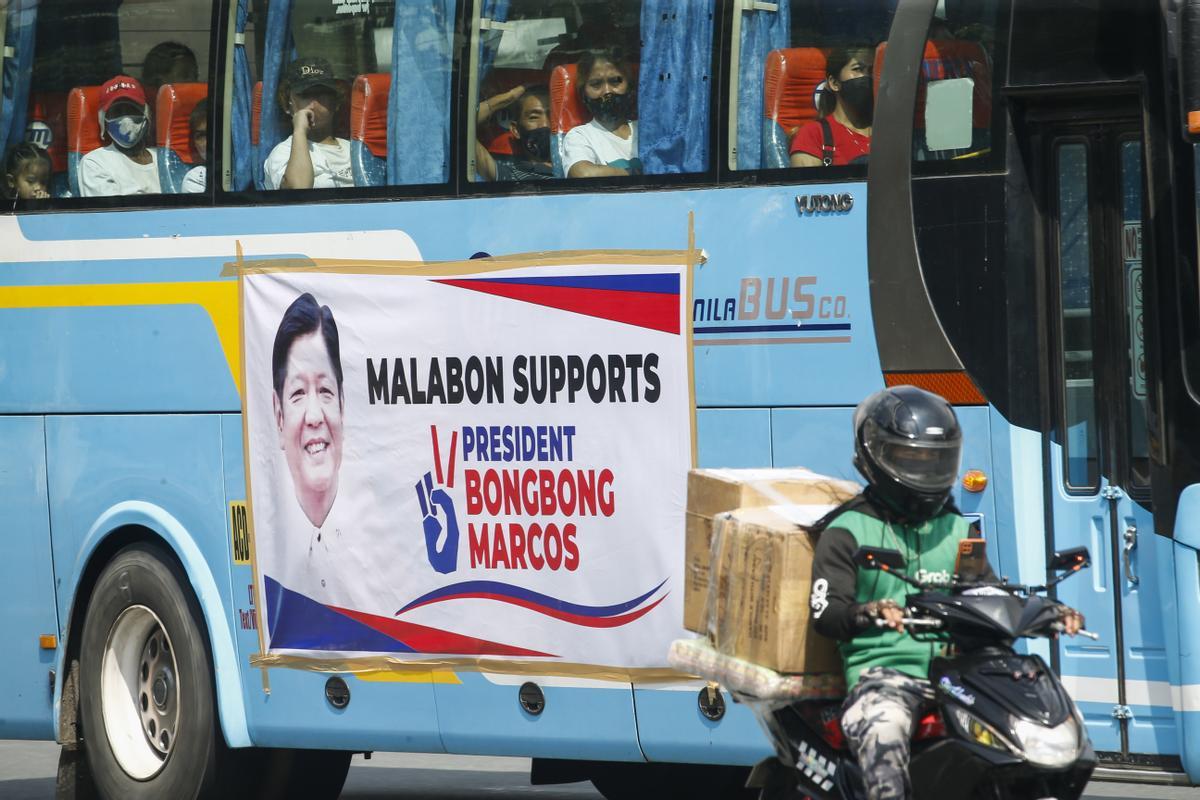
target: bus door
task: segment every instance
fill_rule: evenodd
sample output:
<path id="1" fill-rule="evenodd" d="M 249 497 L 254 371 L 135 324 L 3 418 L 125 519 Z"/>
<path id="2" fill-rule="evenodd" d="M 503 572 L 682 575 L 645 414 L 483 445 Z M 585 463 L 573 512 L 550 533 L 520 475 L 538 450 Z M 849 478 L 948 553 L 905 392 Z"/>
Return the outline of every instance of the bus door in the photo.
<path id="1" fill-rule="evenodd" d="M 1092 569 L 1058 586 L 1058 599 L 1084 612 L 1088 628 L 1100 634 L 1101 639 L 1063 638 L 1057 644 L 1059 669 L 1082 711 L 1096 749 L 1105 761 L 1150 762 L 1136 754 L 1178 754 L 1163 621 L 1173 594 L 1168 583 L 1155 579 L 1160 565 L 1170 564 L 1170 541 L 1155 536 L 1150 499 L 1150 464 L 1146 424 L 1147 380 L 1143 341 L 1142 229 L 1143 196 L 1142 137 L 1139 116 L 1113 116 L 1111 102 L 1102 116 L 1083 117 L 1076 111 L 1034 127 L 1042 161 L 1049 323 L 1049 431 L 1045 451 L 1050 550 L 1086 545 L 1092 555 Z"/>

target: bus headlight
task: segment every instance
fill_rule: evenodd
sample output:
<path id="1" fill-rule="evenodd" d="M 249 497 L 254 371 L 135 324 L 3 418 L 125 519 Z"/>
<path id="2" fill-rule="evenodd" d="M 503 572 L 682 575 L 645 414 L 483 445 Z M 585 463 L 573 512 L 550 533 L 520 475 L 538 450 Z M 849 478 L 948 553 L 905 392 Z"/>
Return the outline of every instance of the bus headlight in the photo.
<path id="1" fill-rule="evenodd" d="M 1034 764 L 1047 767 L 1062 767 L 1073 763 L 1078 755 L 1080 740 L 1078 723 L 1072 715 L 1055 727 L 1047 727 L 1025 719 L 1012 718 L 1011 722 L 1012 730 L 1028 761 Z"/>

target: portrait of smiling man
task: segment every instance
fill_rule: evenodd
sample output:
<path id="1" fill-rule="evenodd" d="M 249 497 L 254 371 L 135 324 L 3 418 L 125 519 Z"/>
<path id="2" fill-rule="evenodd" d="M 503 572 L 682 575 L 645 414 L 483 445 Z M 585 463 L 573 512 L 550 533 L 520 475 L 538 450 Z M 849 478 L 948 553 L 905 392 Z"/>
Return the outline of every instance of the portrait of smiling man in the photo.
<path id="1" fill-rule="evenodd" d="M 338 330 L 330 307 L 320 305 L 311 293 L 303 293 L 287 308 L 277 331 L 272 352 L 273 406 L 275 426 L 302 518 L 294 512 L 297 507 L 285 502 L 280 519 L 290 540 L 296 541 L 297 528 L 308 530 L 307 573 L 317 581 L 296 589 L 323 594 L 331 573 L 344 528 L 338 511 L 339 476 L 343 454 L 343 418 L 345 406 Z"/>

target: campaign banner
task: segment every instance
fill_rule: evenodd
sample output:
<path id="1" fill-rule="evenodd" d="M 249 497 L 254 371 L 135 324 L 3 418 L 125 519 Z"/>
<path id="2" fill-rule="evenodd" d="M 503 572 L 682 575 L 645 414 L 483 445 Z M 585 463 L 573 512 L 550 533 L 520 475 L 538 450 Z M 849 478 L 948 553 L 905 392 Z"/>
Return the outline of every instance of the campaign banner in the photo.
<path id="1" fill-rule="evenodd" d="M 663 667 L 670 642 L 681 635 L 686 477 L 693 459 L 687 263 L 587 263 L 574 254 L 560 265 L 547 253 L 534 262 L 494 260 L 366 274 L 312 270 L 242 273 L 246 452 L 260 622 L 266 653 L 293 659 L 510 660 L 632 668 Z"/>

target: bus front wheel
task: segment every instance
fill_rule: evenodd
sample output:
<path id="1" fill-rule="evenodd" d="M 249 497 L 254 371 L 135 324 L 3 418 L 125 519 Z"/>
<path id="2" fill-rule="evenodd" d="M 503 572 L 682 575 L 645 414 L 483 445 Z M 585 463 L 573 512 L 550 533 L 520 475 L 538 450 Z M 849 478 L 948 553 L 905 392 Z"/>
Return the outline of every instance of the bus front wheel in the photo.
<path id="1" fill-rule="evenodd" d="M 232 797 L 238 752 L 226 748 L 217 720 L 211 659 L 200 608 L 187 586 L 186 576 L 166 551 L 154 545 L 138 543 L 122 549 L 103 570 L 96 582 L 84 619 L 80 649 L 80 719 L 83 742 L 92 777 L 102 797 L 113 799 Z"/>

